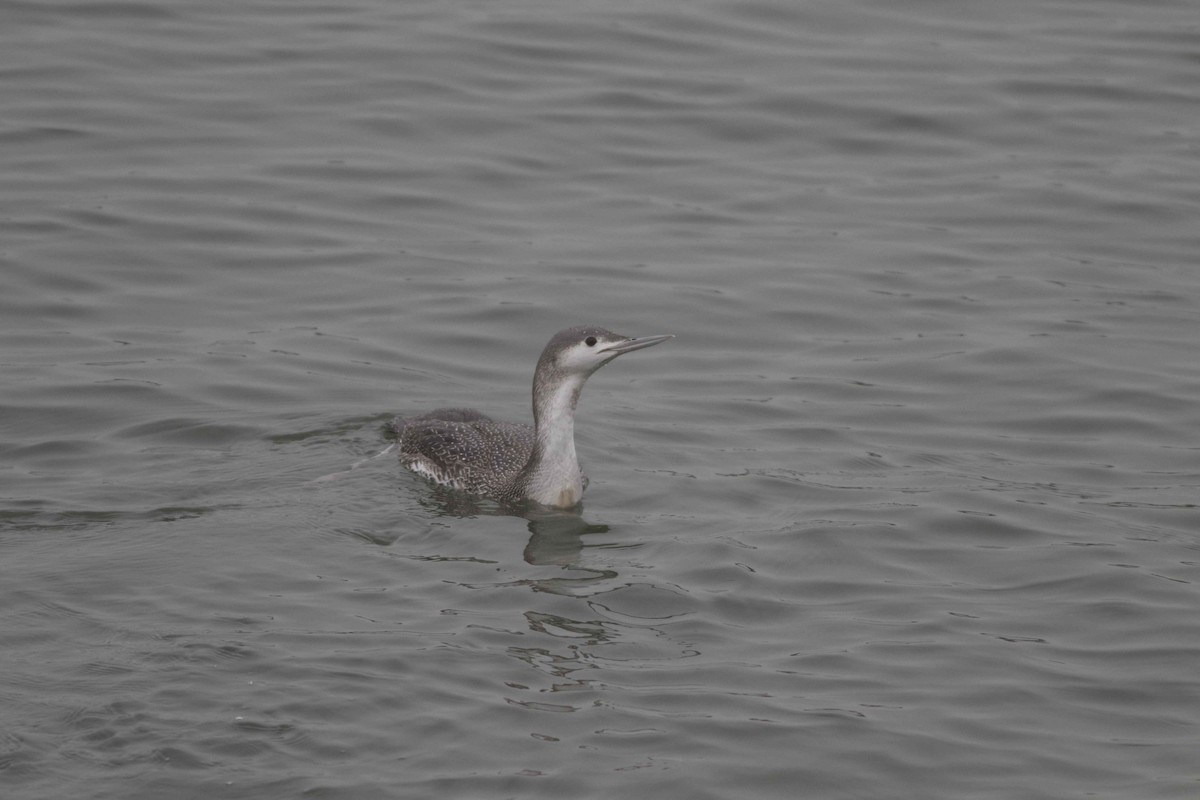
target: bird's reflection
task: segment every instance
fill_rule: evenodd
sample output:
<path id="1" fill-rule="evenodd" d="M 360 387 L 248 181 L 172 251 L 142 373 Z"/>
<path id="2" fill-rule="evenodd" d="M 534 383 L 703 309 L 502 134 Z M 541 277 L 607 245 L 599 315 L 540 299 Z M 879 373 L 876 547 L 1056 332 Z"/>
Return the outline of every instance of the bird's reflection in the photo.
<path id="1" fill-rule="evenodd" d="M 591 568 L 583 564 L 584 535 L 609 532 L 608 525 L 588 523 L 582 516 L 582 505 L 570 510 L 561 510 L 531 506 L 508 506 L 442 486 L 435 486 L 421 503 L 443 516 L 505 516 L 525 518 L 530 536 L 523 552 L 524 561 L 535 566 L 556 566 L 582 575 L 523 581 L 534 590 L 576 596 L 589 585 L 611 580 L 619 576 L 615 570 Z"/>
<path id="2" fill-rule="evenodd" d="M 608 532 L 609 526 L 589 524 L 577 511 L 535 510 L 522 515 L 527 520 L 530 538 L 524 550 L 524 558 L 530 565 L 555 565 L 568 568 L 578 568 L 583 546 L 583 535 Z"/>

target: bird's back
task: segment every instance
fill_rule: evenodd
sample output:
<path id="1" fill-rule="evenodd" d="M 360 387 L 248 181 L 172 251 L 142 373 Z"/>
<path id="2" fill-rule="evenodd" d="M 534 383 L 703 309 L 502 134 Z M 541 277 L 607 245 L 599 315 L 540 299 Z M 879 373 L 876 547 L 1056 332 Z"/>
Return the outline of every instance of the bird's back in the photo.
<path id="1" fill-rule="evenodd" d="M 448 486 L 502 499 L 513 491 L 515 482 L 529 459 L 534 445 L 534 429 L 528 425 L 496 421 L 472 409 L 445 408 L 435 410 L 418 417 L 396 419 L 391 425 L 398 435 L 401 461 L 410 469 Z"/>

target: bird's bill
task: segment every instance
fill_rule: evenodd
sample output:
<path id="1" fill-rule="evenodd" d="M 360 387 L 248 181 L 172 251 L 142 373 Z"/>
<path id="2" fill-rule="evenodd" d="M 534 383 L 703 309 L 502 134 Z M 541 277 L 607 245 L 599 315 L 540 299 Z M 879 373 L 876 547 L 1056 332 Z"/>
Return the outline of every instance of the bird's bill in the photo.
<path id="1" fill-rule="evenodd" d="M 633 338 L 605 346 L 601 352 L 607 354 L 618 355 L 642 349 L 659 344 L 673 338 L 673 335 L 657 335 L 643 337 Z"/>

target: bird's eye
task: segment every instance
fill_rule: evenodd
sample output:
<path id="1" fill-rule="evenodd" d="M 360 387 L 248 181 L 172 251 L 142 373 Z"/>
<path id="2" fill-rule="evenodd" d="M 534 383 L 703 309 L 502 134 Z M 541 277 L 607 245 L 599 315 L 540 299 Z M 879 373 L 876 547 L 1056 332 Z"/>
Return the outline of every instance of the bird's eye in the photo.
<path id="1" fill-rule="evenodd" d="M 585 344 L 589 347 L 593 347 L 596 345 L 597 341 L 596 337 L 592 336 L 588 336 L 585 340 Z"/>

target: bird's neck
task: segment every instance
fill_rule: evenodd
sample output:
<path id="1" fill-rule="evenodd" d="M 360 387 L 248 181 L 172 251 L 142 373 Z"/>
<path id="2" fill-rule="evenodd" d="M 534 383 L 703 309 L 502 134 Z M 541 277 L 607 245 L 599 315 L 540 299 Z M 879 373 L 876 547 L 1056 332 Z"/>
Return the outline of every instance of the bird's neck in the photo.
<path id="1" fill-rule="evenodd" d="M 572 377 L 549 386 L 534 384 L 534 419 L 536 444 L 527 469 L 526 490 L 529 498 L 545 505 L 566 508 L 575 506 L 582 497 L 583 485 L 574 442 L 574 413 L 585 377 Z"/>

